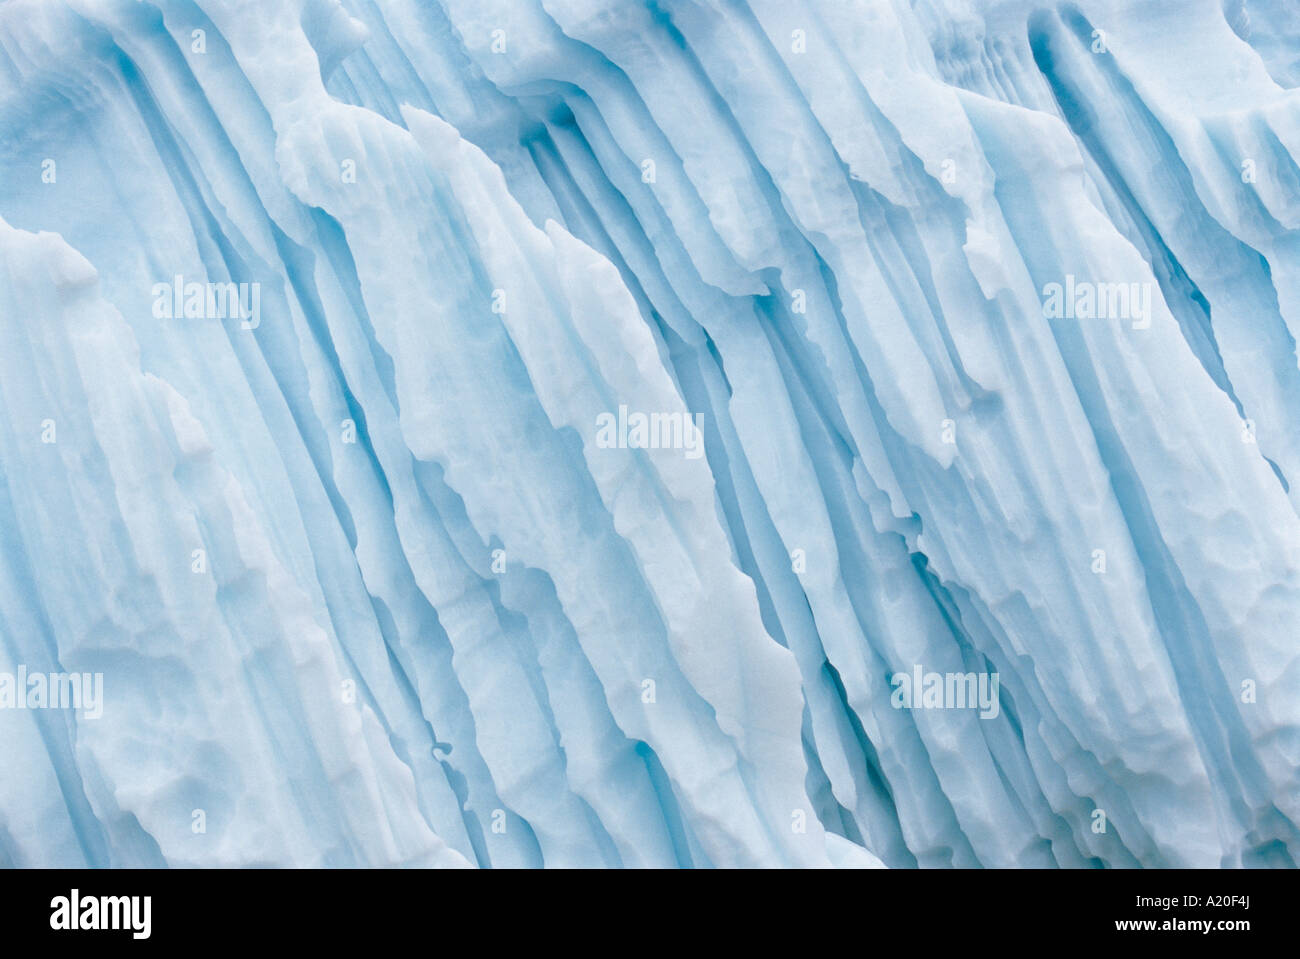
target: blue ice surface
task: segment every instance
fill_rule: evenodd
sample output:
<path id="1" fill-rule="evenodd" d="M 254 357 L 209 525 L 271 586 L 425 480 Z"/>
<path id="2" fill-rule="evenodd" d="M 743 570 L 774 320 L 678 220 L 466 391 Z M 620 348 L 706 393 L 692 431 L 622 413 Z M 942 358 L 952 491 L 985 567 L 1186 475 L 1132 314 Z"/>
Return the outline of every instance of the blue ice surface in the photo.
<path id="1" fill-rule="evenodd" d="M 962 0 L 3 0 L 0 25 L 0 864 L 16 866 L 1295 866 L 1300 807 L 1300 17 L 1291 1 Z"/>

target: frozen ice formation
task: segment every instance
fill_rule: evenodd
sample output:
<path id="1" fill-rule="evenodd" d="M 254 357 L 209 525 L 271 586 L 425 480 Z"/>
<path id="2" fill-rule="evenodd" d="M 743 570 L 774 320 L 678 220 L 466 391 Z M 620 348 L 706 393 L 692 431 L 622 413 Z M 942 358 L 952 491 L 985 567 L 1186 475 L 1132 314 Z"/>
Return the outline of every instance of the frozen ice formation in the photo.
<path id="1" fill-rule="evenodd" d="M 16 866 L 1294 866 L 1300 834 L 1300 19 L 1291 0 L 0 0 L 0 863 Z"/>

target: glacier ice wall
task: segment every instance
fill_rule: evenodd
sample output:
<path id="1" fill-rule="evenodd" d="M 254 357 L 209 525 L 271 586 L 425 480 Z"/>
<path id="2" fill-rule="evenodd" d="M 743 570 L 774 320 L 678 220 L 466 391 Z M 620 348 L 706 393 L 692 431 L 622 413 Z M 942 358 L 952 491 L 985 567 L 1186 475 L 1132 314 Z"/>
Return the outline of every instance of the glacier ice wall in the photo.
<path id="1" fill-rule="evenodd" d="M 1300 21 L 1290 0 L 987 0 L 1 0 L 0 37 L 0 674 L 103 674 L 102 716 L 71 709 L 0 708 L 0 862 L 8 865 L 981 866 L 1294 865 L 1300 840 L 1300 203 Z M 899 707 L 897 675 L 997 675 L 998 709 Z M 603 441 L 601 417 L 624 409 L 701 425 L 702 449 Z M 192 283 L 250 291 L 242 313 L 186 306 Z"/>

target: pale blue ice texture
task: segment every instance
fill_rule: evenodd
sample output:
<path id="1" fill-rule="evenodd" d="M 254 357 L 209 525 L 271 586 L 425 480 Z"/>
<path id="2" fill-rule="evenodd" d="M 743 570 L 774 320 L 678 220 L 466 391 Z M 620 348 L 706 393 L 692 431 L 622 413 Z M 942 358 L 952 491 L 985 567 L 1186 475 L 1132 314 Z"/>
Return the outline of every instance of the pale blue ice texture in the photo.
<path id="1" fill-rule="evenodd" d="M 102 672 L 103 718 L 64 709 L 0 709 L 0 862 L 10 865 L 947 866 L 1293 866 L 1300 851 L 1300 16 L 1288 0 L 0 0 L 0 671 Z M 891 675 L 915 670 L 998 674 L 1000 710 L 893 708 Z M 597 417 L 617 408 L 701 417 L 705 456 L 599 443 Z M 259 320 L 158 317 L 156 284 L 258 283 Z M 1045 290 L 1065 282 L 1146 288 L 1148 315 L 1045 316 Z"/>

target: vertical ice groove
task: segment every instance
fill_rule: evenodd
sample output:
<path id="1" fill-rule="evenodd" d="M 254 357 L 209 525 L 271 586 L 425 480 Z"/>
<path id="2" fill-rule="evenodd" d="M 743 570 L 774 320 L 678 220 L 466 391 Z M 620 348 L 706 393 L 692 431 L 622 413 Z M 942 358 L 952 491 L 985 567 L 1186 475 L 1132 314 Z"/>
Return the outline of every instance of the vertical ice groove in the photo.
<path id="1" fill-rule="evenodd" d="M 78 724 L 74 746 L 81 784 L 98 819 L 124 831 L 126 818 L 139 823 L 150 843 L 122 834 L 107 864 L 170 862 L 174 864 L 465 864 L 427 826 L 417 811 L 410 771 L 392 754 L 370 709 L 345 708 L 335 695 L 342 683 L 335 645 L 313 618 L 310 601 L 277 560 L 239 485 L 220 466 L 204 431 L 182 398 L 163 381 L 140 370 L 134 338 L 117 311 L 99 297 L 94 267 L 53 233 L 29 234 L 0 222 L 7 335 L 19 348 L 6 353 L 5 403 L 25 420 L 39 413 L 65 431 L 48 447 L 42 469 L 10 480 L 16 526 L 5 535 L 24 543 L 46 573 L 25 603 L 38 604 L 55 637 L 57 662 L 66 669 L 120 675 L 113 711 Z M 47 553 L 55 539 L 41 529 L 62 516 L 84 549 L 76 563 Z M 19 302 L 44 308 L 39 344 L 17 324 Z M 302 809 L 293 796 L 327 790 L 345 798 L 337 806 Z M 6 430 L 6 464 L 33 438 Z M 87 483 L 79 465 L 99 461 L 106 483 Z M 213 831 L 192 832 L 195 811 L 212 817 Z M 79 593 L 85 602 L 69 608 L 65 597 Z M 112 591 L 94 595 L 95 582 L 112 584 Z"/>
<path id="2" fill-rule="evenodd" d="M 19 671 L 103 673 L 105 712 L 0 708 L 1 797 L 0 865 L 815 866 L 1294 866 L 1300 835 L 1300 445 L 1300 23 L 1285 0 L 997 0 L 9 0 L 0 6 L 0 684 Z M 997 676 L 997 709 L 898 707 L 898 675 Z M 173 282 L 256 285 L 257 318 L 171 315 Z M 599 424 L 632 411 L 700 425 L 700 446 L 611 444 Z M 1052 314 L 1048 290 L 1077 283 L 1145 290 L 1122 315 Z"/>

